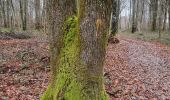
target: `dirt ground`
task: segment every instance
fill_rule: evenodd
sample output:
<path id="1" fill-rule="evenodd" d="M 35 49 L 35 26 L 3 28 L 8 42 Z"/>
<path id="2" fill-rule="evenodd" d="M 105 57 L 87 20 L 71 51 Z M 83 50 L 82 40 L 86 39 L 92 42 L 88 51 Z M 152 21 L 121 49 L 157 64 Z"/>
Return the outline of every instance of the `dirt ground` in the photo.
<path id="1" fill-rule="evenodd" d="M 118 36 L 120 43 L 116 44 L 109 44 L 107 51 L 105 67 L 105 84 L 107 92 L 110 96 L 110 100 L 170 100 L 170 47 L 154 42 L 143 42 L 145 41 L 131 39 L 123 36 Z M 50 73 L 48 63 L 49 65 L 49 53 L 48 42 L 41 39 L 34 38 L 32 39 L 28 39 L 26 40 L 22 39 L 4 40 L 0 40 L 0 100 L 38 100 L 44 91 L 48 84 L 48 80 Z"/>

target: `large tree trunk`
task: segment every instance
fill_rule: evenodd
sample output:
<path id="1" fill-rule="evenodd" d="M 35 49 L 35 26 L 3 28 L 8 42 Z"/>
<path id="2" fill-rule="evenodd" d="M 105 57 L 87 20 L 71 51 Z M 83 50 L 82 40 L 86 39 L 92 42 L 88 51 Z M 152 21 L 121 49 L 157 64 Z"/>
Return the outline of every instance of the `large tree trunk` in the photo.
<path id="1" fill-rule="evenodd" d="M 77 80 L 79 80 L 81 85 L 81 89 L 80 93 L 85 93 L 84 96 L 80 97 L 81 98 L 76 100 L 105 100 L 107 99 L 103 85 L 103 65 L 105 57 L 105 50 L 107 43 L 107 36 L 109 32 L 110 17 L 112 6 L 112 0 L 107 0 L 103 1 L 99 0 L 80 0 L 79 5 L 79 13 L 80 33 L 81 42 L 80 51 L 80 56 L 81 66 L 80 73 L 78 73 L 81 78 Z"/>
<path id="2" fill-rule="evenodd" d="M 51 53 L 51 66 L 52 74 L 51 81 L 44 95 L 40 100 L 106 100 L 108 99 L 104 89 L 103 80 L 103 66 L 105 55 L 105 50 L 107 43 L 107 37 L 109 30 L 109 25 L 110 17 L 112 6 L 111 0 L 105 0 L 104 2 L 100 0 L 78 0 L 78 19 L 71 16 L 74 14 L 73 10 L 70 11 L 74 4 L 72 4 L 74 0 L 67 0 L 64 3 L 63 0 L 48 0 L 48 14 L 49 28 L 48 26 L 49 32 L 50 45 Z M 68 13 L 66 12 L 71 11 Z"/>

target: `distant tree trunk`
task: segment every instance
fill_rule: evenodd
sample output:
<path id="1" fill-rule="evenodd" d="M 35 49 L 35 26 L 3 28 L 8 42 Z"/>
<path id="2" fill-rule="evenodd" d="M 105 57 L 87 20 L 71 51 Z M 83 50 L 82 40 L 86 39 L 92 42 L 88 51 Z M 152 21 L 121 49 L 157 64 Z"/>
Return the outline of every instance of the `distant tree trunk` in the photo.
<path id="1" fill-rule="evenodd" d="M 7 1 L 1 0 L 1 4 L 0 2 L 2 9 L 3 21 L 4 27 L 7 28 L 8 27 L 7 23 L 6 14 L 6 9 L 5 2 Z"/>
<path id="2" fill-rule="evenodd" d="M 139 25 L 138 21 L 140 21 L 140 16 L 139 18 L 140 14 L 139 16 L 140 12 L 139 14 L 140 10 L 140 7 L 139 9 L 140 3 L 141 0 L 136 0 L 136 2 L 135 9 L 136 9 L 135 13 L 136 17 L 135 19 L 135 23 L 136 27 L 135 25 L 136 29 L 134 30 L 139 31 L 138 26 L 139 28 Z"/>
<path id="3" fill-rule="evenodd" d="M 164 14 L 163 27 L 163 31 L 166 30 L 166 26 L 167 16 L 168 7 L 167 3 L 168 5 L 168 0 L 166 0 L 164 4 Z"/>
<path id="4" fill-rule="evenodd" d="M 169 4 L 168 3 L 169 7 L 169 12 L 168 10 L 169 14 L 169 31 L 170 29 L 170 0 L 168 0 Z"/>
<path id="5" fill-rule="evenodd" d="M 136 0 L 132 0 L 132 7 L 133 5 L 132 12 L 132 33 L 135 33 L 137 30 L 136 15 L 136 2 L 137 4 Z"/>
<path id="6" fill-rule="evenodd" d="M 35 22 L 35 27 L 38 31 L 40 28 L 41 23 L 40 12 L 40 0 L 34 0 L 35 4 L 35 18 L 36 24 Z"/>
<path id="7" fill-rule="evenodd" d="M 144 0 L 140 0 L 138 2 L 138 7 L 137 5 L 138 9 L 137 13 L 138 11 L 138 16 L 137 20 L 138 24 L 138 31 L 141 32 L 142 28 L 143 21 L 144 11 L 144 3 L 145 5 Z"/>
<path id="8" fill-rule="evenodd" d="M 20 14 L 21 18 L 22 28 L 23 30 L 27 30 L 27 0 L 19 0 L 20 8 Z"/>
<path id="9" fill-rule="evenodd" d="M 10 25 L 10 1 L 8 0 L 6 2 L 6 7 L 7 19 L 7 26 L 9 29 Z"/>
<path id="10" fill-rule="evenodd" d="M 2 11 L 2 4 L 1 0 L 0 1 L 0 24 L 1 22 L 0 27 L 2 25 L 3 21 L 2 20 L 3 16 Z"/>
<path id="11" fill-rule="evenodd" d="M 15 11 L 14 7 L 13 2 L 14 1 L 10 0 L 10 3 L 12 11 L 11 22 L 11 31 L 14 31 L 15 29 Z"/>
<path id="12" fill-rule="evenodd" d="M 151 0 L 151 4 L 152 16 L 152 28 L 151 26 L 152 29 L 150 30 L 155 31 L 157 26 L 156 27 L 157 23 L 157 18 L 158 4 L 158 0 Z"/>
<path id="13" fill-rule="evenodd" d="M 111 18 L 112 16 L 111 23 L 111 32 L 110 37 L 116 36 L 114 35 L 117 33 L 118 29 L 119 13 L 118 9 L 119 11 L 118 6 L 119 8 L 118 4 L 118 0 L 114 0 L 112 1 L 113 3 L 113 8 Z"/>
<path id="14" fill-rule="evenodd" d="M 132 22 L 131 24 L 132 21 L 132 0 L 130 0 L 129 4 L 130 2 L 129 6 L 130 5 L 129 18 L 129 30 L 131 27 Z"/>
<path id="15" fill-rule="evenodd" d="M 73 6 L 73 0 L 59 0 L 59 3 L 55 0 L 48 0 L 48 16 L 49 28 L 48 26 L 49 32 L 50 45 L 51 57 L 51 68 L 52 74 L 51 81 L 49 85 L 47 90 L 41 100 L 108 100 L 103 85 L 103 67 L 107 42 L 107 37 L 109 29 L 110 16 L 112 7 L 112 0 L 107 0 L 103 1 L 99 0 L 78 0 L 78 20 L 76 17 L 72 17 L 74 13 L 72 10 L 68 13 Z"/>
<path id="16" fill-rule="evenodd" d="M 26 0 L 24 0 L 24 23 L 23 27 L 24 25 L 23 30 L 27 30 L 27 13 L 28 1 Z"/>
<path id="17" fill-rule="evenodd" d="M 41 21 L 42 19 L 43 30 L 45 34 L 46 32 L 46 15 L 47 17 L 46 13 L 47 9 L 46 8 L 47 3 L 46 5 L 46 0 L 43 0 L 43 7 Z"/>
<path id="18" fill-rule="evenodd" d="M 163 2 L 160 2 L 159 4 L 158 17 L 159 17 L 158 21 L 159 27 L 158 26 L 159 34 L 159 39 L 161 39 L 161 32 L 162 26 L 163 12 L 164 6 Z"/>

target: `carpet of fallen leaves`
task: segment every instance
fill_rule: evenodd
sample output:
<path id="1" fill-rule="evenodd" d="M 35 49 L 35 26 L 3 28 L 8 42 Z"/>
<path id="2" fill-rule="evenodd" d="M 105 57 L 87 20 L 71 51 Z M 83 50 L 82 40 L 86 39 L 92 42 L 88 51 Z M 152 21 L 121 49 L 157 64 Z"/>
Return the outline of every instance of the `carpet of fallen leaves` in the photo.
<path id="1" fill-rule="evenodd" d="M 109 44 L 107 51 L 105 67 L 105 72 L 104 76 L 105 78 L 105 84 L 107 92 L 110 96 L 110 100 L 170 100 L 170 47 L 157 43 L 146 42 L 138 40 L 130 39 L 122 36 L 118 36 L 120 43 L 116 44 Z M 17 39 L 9 40 L 0 40 L 0 100 L 38 100 L 44 91 L 48 84 L 48 80 L 50 72 L 49 69 L 49 53 L 48 42 L 43 39 L 32 38 L 34 39 L 21 40 Z"/>

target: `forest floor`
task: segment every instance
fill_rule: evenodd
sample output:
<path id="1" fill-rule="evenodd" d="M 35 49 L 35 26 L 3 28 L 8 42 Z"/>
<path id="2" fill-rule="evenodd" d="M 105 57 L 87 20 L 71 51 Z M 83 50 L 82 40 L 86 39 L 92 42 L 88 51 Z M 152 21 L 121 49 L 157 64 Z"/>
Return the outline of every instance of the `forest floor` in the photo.
<path id="1" fill-rule="evenodd" d="M 106 60 L 105 67 L 105 84 L 107 92 L 110 96 L 111 100 L 170 100 L 170 47 L 156 42 L 146 42 L 139 40 L 132 39 L 121 35 L 122 36 L 118 36 L 120 43 L 116 44 L 109 44 L 107 50 Z M 50 71 L 48 66 L 49 62 L 49 52 L 48 43 L 45 39 L 39 38 L 33 38 L 29 39 L 20 39 L 0 40 L 0 100 L 39 100 L 39 98 L 42 94 L 46 88 L 48 84 Z"/>

